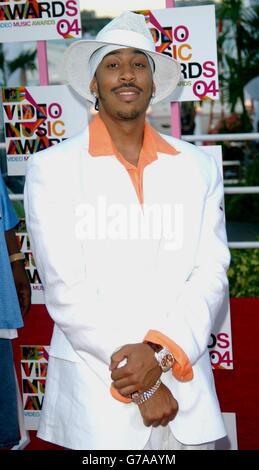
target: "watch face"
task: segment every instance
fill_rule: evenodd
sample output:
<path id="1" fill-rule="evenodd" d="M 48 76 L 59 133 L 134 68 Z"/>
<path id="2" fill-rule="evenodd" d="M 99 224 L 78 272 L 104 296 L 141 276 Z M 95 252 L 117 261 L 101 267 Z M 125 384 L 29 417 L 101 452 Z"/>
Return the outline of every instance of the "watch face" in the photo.
<path id="1" fill-rule="evenodd" d="M 163 347 L 162 350 L 157 353 L 155 351 L 155 357 L 161 368 L 163 372 L 167 372 L 170 368 L 171 369 L 174 363 L 174 359 L 175 360 L 173 355 L 167 347 Z"/>
<path id="2" fill-rule="evenodd" d="M 174 361 L 174 358 L 172 354 L 170 353 L 166 353 L 161 360 L 160 366 L 164 372 L 168 371 L 173 365 Z"/>

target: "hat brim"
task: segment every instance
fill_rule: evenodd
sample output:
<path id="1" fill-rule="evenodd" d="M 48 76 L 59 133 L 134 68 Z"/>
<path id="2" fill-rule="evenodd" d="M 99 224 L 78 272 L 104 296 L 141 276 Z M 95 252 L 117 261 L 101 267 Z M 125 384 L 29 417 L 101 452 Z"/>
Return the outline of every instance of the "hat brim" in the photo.
<path id="1" fill-rule="evenodd" d="M 89 101 L 94 102 L 94 98 L 89 89 L 91 79 L 89 74 L 87 65 L 92 54 L 98 49 L 107 45 L 111 45 L 111 42 L 106 42 L 86 40 L 81 40 L 72 44 L 65 53 L 64 58 L 64 65 L 65 79 L 77 93 Z M 155 64 L 155 70 L 153 77 L 156 89 L 156 93 L 153 99 L 154 104 L 164 99 L 172 94 L 176 87 L 180 78 L 181 68 L 180 63 L 174 59 L 166 55 L 148 50 L 143 48 L 138 48 L 149 55 L 153 60 Z M 115 44 L 114 45 L 119 47 L 125 47 L 125 44 Z"/>

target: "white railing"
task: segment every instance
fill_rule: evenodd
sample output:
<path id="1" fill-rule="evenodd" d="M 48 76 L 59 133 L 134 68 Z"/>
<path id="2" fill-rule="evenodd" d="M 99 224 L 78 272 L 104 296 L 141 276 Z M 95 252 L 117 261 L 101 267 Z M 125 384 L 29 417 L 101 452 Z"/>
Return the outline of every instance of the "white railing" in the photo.
<path id="1" fill-rule="evenodd" d="M 225 194 L 250 194 L 259 193 L 259 187 L 255 187 L 251 186 L 252 187 L 225 187 L 224 190 Z M 10 194 L 9 196 L 11 200 L 16 201 L 23 200 L 23 194 Z"/>
<path id="2" fill-rule="evenodd" d="M 258 242 L 252 241 L 254 242 L 229 242 L 228 244 L 229 248 L 236 249 L 242 249 L 259 248 L 259 240 Z"/>
<path id="3" fill-rule="evenodd" d="M 228 161 L 224 161 L 222 162 L 224 167 L 227 166 L 240 166 L 241 163 L 240 160 L 232 160 Z"/>
<path id="4" fill-rule="evenodd" d="M 24 195 L 22 194 L 9 194 L 10 199 L 13 201 L 22 201 L 24 199 Z"/>
<path id="5" fill-rule="evenodd" d="M 236 187 L 224 187 L 224 193 L 227 194 L 258 194 L 259 192 L 259 186 L 248 186 L 244 187 L 238 186 Z"/>
<path id="6" fill-rule="evenodd" d="M 259 140 L 259 133 L 235 133 L 233 134 L 214 134 L 192 135 L 184 135 L 181 137 L 182 139 L 190 142 L 203 141 L 248 141 Z"/>
<path id="7" fill-rule="evenodd" d="M 254 141 L 259 140 L 259 133 L 242 133 L 238 134 L 214 134 L 192 135 L 183 135 L 182 138 L 183 140 L 191 142 L 198 142 L 200 143 L 206 141 L 206 142 L 227 141 Z M 237 186 L 239 187 L 224 187 L 225 194 L 259 194 L 259 187 L 243 187 Z M 229 247 L 238 249 L 251 248 L 259 248 L 259 242 L 253 241 L 251 242 L 229 242 Z M 223 166 L 229 166 L 240 165 L 240 161 L 223 161 Z M 228 183 L 233 184 L 238 183 L 238 180 L 232 180 L 225 180 L 224 183 Z"/>

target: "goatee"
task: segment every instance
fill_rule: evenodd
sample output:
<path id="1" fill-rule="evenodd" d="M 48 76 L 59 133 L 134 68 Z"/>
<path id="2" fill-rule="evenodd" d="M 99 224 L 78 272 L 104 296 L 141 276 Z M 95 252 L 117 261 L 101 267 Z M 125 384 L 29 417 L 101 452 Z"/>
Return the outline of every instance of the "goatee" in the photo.
<path id="1" fill-rule="evenodd" d="M 123 120 L 133 120 L 137 118 L 142 114 L 141 111 L 135 110 L 131 110 L 133 111 L 127 112 L 118 111 L 117 114 L 118 117 Z"/>

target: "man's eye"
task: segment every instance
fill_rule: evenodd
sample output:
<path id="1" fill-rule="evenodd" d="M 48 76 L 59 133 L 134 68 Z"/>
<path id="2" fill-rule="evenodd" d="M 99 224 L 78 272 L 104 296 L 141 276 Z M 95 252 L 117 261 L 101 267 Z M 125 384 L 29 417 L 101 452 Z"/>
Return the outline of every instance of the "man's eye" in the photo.
<path id="1" fill-rule="evenodd" d="M 115 63 L 109 63 L 108 65 L 107 63 L 107 68 L 113 69 L 117 67 L 119 65 Z"/>
<path id="2" fill-rule="evenodd" d="M 134 66 L 138 68 L 144 68 L 147 66 L 145 64 L 141 63 L 135 63 Z"/>

